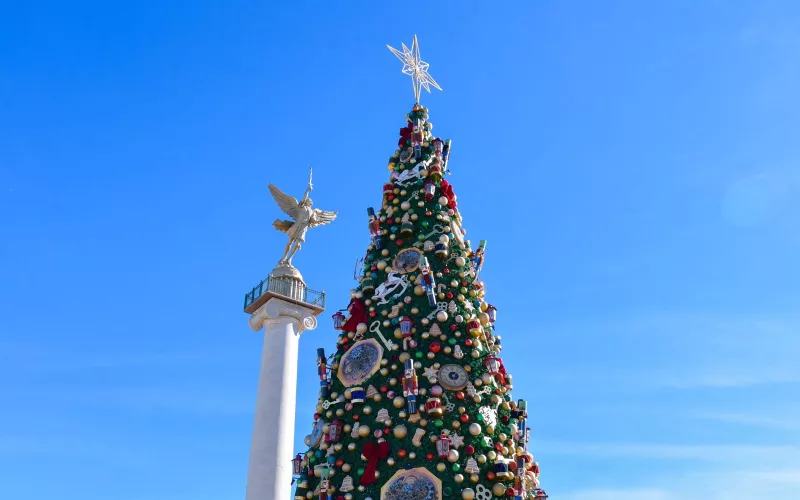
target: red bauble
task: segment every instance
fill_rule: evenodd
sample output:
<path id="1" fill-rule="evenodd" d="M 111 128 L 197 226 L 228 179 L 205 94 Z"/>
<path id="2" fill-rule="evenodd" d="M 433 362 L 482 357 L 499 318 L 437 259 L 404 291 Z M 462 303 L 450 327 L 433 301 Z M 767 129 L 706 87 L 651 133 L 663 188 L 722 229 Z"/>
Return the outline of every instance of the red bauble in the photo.
<path id="1" fill-rule="evenodd" d="M 356 414 L 352 416 L 353 420 L 357 420 L 355 421 L 359 420 L 359 416 L 360 415 Z"/>
<path id="2" fill-rule="evenodd" d="M 450 270 L 451 269 L 447 268 L 443 271 L 445 275 L 450 274 Z"/>
<path id="3" fill-rule="evenodd" d="M 515 461 L 512 461 L 508 463 L 509 470 L 512 472 L 516 471 L 517 469 L 517 465 Z"/>
<path id="4" fill-rule="evenodd" d="M 469 422 L 469 416 L 467 413 L 463 413 L 459 418 L 462 423 L 466 423 Z"/>
<path id="5" fill-rule="evenodd" d="M 433 453 L 429 453 L 431 452 L 427 453 L 426 458 L 429 461 L 433 460 L 434 456 Z"/>
<path id="6" fill-rule="evenodd" d="M 475 449 L 473 445 L 467 445 L 465 448 L 465 453 L 468 455 L 473 455 L 475 451 Z"/>
<path id="7" fill-rule="evenodd" d="M 459 327 L 455 324 L 451 324 L 450 327 L 452 331 L 456 331 L 458 328 Z"/>
<path id="8" fill-rule="evenodd" d="M 315 413 L 314 416 L 314 420 L 318 420 L 320 418 L 320 414 L 319 413 Z"/>
<path id="9" fill-rule="evenodd" d="M 446 296 L 448 300 L 449 299 L 453 299 L 454 295 L 452 292 L 447 292 Z"/>
<path id="10" fill-rule="evenodd" d="M 504 423 L 508 423 L 510 419 L 511 418 L 507 415 L 503 415 L 501 418 L 501 421 Z"/>
<path id="11" fill-rule="evenodd" d="M 371 318 L 372 318 L 376 317 L 377 313 L 376 311 L 370 311 L 369 314 Z"/>
<path id="12" fill-rule="evenodd" d="M 458 400 L 464 400 L 465 396 L 465 394 L 461 391 L 457 391 L 455 395 Z"/>
<path id="13" fill-rule="evenodd" d="M 508 488 L 505 493 L 506 493 L 507 496 L 511 496 L 514 495 L 514 490 L 512 488 Z"/>
<path id="14" fill-rule="evenodd" d="M 381 385 L 380 391 L 384 393 L 386 393 L 388 391 L 388 387 L 384 385 L 382 387 Z"/>
<path id="15" fill-rule="evenodd" d="M 465 344 L 467 347 L 471 347 L 473 345 L 473 341 L 471 339 L 467 339 L 465 340 Z"/>
<path id="16" fill-rule="evenodd" d="M 396 243 L 398 246 L 402 246 L 403 244 L 403 240 L 398 239 L 397 241 L 396 239 Z"/>
<path id="17" fill-rule="evenodd" d="M 429 347 L 429 350 L 434 353 L 439 353 L 441 350 L 441 345 L 437 342 L 432 342 Z"/>

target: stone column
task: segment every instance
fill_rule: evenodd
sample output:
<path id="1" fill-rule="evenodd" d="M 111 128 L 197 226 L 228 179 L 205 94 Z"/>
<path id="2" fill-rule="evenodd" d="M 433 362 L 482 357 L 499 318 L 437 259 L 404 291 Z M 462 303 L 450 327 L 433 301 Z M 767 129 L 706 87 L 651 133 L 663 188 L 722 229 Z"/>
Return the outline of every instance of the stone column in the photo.
<path id="1" fill-rule="evenodd" d="M 291 498 L 292 465 L 296 400 L 298 348 L 300 334 L 306 330 L 314 330 L 318 324 L 315 315 L 318 311 L 273 296 L 263 305 L 256 310 L 249 320 L 250 327 L 256 331 L 265 328 L 264 341 L 258 387 L 247 483 L 246 500 L 286 500 Z"/>

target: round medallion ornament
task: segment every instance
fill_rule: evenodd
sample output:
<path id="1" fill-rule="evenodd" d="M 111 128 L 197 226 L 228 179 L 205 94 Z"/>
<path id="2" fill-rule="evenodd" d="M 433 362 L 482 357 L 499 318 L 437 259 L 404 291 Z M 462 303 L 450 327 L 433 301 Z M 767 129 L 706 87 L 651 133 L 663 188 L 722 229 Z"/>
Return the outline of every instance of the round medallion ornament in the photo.
<path id="1" fill-rule="evenodd" d="M 341 358 L 337 375 L 340 381 L 347 387 L 362 384 L 378 371 L 383 353 L 383 349 L 376 339 L 367 339 L 355 343 Z"/>
<path id="2" fill-rule="evenodd" d="M 381 500 L 442 500 L 442 488 L 441 481 L 434 475 L 424 468 L 416 468 L 412 469 L 399 471 L 387 481 L 381 489 Z"/>
<path id="3" fill-rule="evenodd" d="M 307 436 L 306 436 L 304 441 L 307 446 L 312 447 L 316 447 L 319 443 L 324 433 L 323 430 L 325 423 L 321 418 L 314 422 L 311 433 Z"/>
<path id="4" fill-rule="evenodd" d="M 393 262 L 392 267 L 398 273 L 403 274 L 415 271 L 419 266 L 422 255 L 422 252 L 416 248 L 409 248 L 403 250 L 398 253 Z"/>
<path id="5" fill-rule="evenodd" d="M 452 364 L 448 364 L 440 367 L 438 374 L 438 379 L 441 386 L 448 390 L 457 391 L 466 387 L 468 380 L 468 375 L 464 368 L 458 365 Z"/>

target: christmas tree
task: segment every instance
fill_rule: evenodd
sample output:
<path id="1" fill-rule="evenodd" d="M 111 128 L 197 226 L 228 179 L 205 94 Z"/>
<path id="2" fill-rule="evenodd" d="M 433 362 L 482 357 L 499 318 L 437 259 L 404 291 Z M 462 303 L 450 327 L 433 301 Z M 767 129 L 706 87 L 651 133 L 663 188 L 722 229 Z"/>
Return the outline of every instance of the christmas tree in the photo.
<path id="1" fill-rule="evenodd" d="M 367 209 L 370 240 L 358 286 L 352 293 L 346 316 L 340 311 L 333 316 L 335 330 L 340 330 L 335 353 L 329 358 L 318 348 L 320 391 L 312 431 L 304 440 L 310 449 L 294 458 L 297 483 L 295 499 L 357 500 L 544 499 L 548 496 L 540 489 L 538 465 L 528 450 L 527 402 L 512 399 L 512 377 L 502 367 L 500 337 L 495 334 L 496 309 L 485 300 L 485 286 L 479 278 L 487 242 L 482 241 L 474 248 L 466 238 L 453 187 L 446 179 L 451 142 L 433 136 L 427 109 L 419 105 L 419 87 L 428 83 L 438 87 L 421 65 L 415 39 L 411 50 L 393 51 L 411 68 L 417 103 L 409 113 L 396 150 L 389 160 L 390 177 L 383 187 L 381 207 Z"/>

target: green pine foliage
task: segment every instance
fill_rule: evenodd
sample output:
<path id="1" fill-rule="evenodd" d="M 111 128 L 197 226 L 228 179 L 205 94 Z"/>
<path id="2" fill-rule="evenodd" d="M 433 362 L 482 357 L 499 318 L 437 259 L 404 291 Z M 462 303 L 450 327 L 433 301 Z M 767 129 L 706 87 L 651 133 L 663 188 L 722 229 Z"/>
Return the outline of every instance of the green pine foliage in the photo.
<path id="1" fill-rule="evenodd" d="M 383 189 L 382 205 L 369 226 L 375 236 L 366 252 L 362 274 L 329 366 L 328 397 L 321 397 L 316 409 L 314 431 L 305 440 L 310 449 L 305 453 L 295 499 L 328 498 L 336 500 L 456 499 L 543 498 L 538 486 L 538 466 L 527 451 L 523 406 L 511 399 L 512 380 L 499 362 L 500 338 L 494 331 L 494 308 L 484 301 L 484 287 L 479 277 L 485 241 L 475 249 L 464 239 L 455 195 L 446 179 L 449 144 L 433 137 L 426 109 L 417 104 L 408 116 L 408 125 L 401 130 L 400 147 L 389 161 L 390 179 Z M 420 468 L 426 469 L 440 481 L 407 479 L 393 491 L 381 492 L 397 473 Z M 408 386 L 414 385 L 404 368 L 410 359 L 417 380 L 416 411 L 409 407 L 410 394 L 404 395 L 404 377 Z M 437 441 L 444 434 L 450 441 L 450 450 L 443 459 L 438 456 Z M 363 403 L 352 401 L 359 388 L 367 393 Z M 370 481 L 369 459 L 377 463 L 374 481 Z M 424 275 L 426 260 L 434 286 Z M 404 338 L 402 321 L 412 324 Z M 505 461 L 510 470 L 496 468 Z M 392 290 L 383 295 L 381 285 Z"/>

